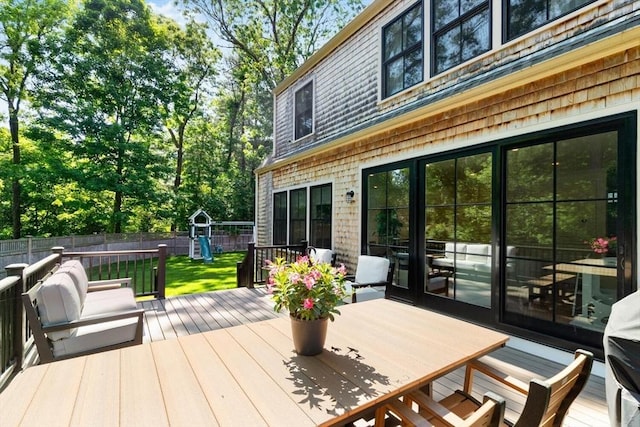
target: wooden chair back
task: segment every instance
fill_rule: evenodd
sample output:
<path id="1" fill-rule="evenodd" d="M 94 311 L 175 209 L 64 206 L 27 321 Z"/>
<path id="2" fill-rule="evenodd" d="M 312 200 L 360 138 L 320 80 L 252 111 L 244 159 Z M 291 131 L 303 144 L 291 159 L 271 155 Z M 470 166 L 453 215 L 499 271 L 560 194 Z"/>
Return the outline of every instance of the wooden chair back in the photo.
<path id="1" fill-rule="evenodd" d="M 560 427 L 570 406 L 585 386 L 590 374 L 593 361 L 593 355 L 587 351 L 577 350 L 573 362 L 556 375 L 544 381 L 533 379 L 529 385 L 529 392 L 522 413 L 514 427 L 549 427 L 553 426 Z"/>

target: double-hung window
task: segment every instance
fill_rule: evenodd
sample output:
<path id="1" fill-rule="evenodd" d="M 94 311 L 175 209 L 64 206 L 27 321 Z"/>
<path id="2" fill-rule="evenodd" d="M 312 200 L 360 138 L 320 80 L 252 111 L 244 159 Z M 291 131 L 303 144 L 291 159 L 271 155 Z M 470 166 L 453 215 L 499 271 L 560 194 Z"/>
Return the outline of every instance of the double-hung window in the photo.
<path id="1" fill-rule="evenodd" d="M 313 132 L 313 81 L 311 81 L 295 92 L 295 112 L 294 114 L 295 140 L 305 137 Z"/>
<path id="2" fill-rule="evenodd" d="M 306 240 L 306 228 L 307 224 L 306 220 L 307 216 L 307 188 L 302 188 L 290 191 L 290 203 L 289 226 L 289 244 L 299 244 L 302 240 Z"/>
<path id="3" fill-rule="evenodd" d="M 545 24 L 559 17 L 567 14 L 589 3 L 591 3 L 595 0 L 504 0 L 506 9 L 506 37 L 507 41 L 513 39 Z"/>
<path id="4" fill-rule="evenodd" d="M 310 237 L 309 242 L 312 246 L 320 248 L 331 248 L 332 220 L 332 184 L 325 184 L 311 187 L 310 192 Z"/>
<path id="5" fill-rule="evenodd" d="M 412 7 L 400 16 L 383 28 L 383 98 L 388 97 L 418 83 L 423 80 L 423 24 L 422 3 L 420 2 Z"/>
<path id="6" fill-rule="evenodd" d="M 491 46 L 491 35 L 490 4 L 489 0 L 432 0 L 433 34 L 433 55 L 432 68 L 433 74 L 437 74 L 453 67 L 489 50 Z"/>
<path id="7" fill-rule="evenodd" d="M 273 245 L 285 245 L 287 242 L 287 192 L 279 192 L 273 194 L 273 202 L 274 206 L 273 211 Z"/>

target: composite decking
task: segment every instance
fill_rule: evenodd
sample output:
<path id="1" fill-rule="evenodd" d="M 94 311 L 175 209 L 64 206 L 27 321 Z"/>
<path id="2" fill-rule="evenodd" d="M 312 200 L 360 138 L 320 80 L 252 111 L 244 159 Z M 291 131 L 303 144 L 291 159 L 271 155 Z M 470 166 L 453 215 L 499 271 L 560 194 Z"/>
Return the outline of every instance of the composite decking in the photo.
<path id="1" fill-rule="evenodd" d="M 144 342 L 172 339 L 182 336 L 285 316 L 286 314 L 274 312 L 272 303 L 264 288 L 239 288 L 229 290 L 175 297 L 165 299 L 140 302 L 140 306 L 145 309 L 145 325 Z M 573 404 L 563 425 L 567 427 L 604 427 L 609 426 L 604 387 L 604 378 L 592 374 L 585 389 Z M 564 365 L 507 346 L 495 352 L 494 357 L 537 374 L 542 378 L 549 377 L 561 370 Z M 524 398 L 511 391 L 477 376 L 474 385 L 474 391 L 480 399 L 485 392 L 490 390 L 503 396 L 507 401 L 507 419 L 516 419 L 522 408 Z M 434 397 L 440 398 L 463 386 L 464 371 L 459 369 L 443 377 L 433 385 Z"/>

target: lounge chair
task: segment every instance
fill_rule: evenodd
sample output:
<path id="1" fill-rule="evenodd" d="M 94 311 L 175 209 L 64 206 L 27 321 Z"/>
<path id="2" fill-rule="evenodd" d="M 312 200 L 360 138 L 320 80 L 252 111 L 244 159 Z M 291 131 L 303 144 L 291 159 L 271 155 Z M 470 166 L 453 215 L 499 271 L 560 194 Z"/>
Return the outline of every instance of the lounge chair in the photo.
<path id="1" fill-rule="evenodd" d="M 385 295 L 386 286 L 391 283 L 393 276 L 395 264 L 391 264 L 387 258 L 365 255 L 359 256 L 355 275 L 345 282 L 345 286 L 351 297 L 347 297 L 346 302 L 352 302 L 363 301 L 378 298 L 383 298 Z"/>

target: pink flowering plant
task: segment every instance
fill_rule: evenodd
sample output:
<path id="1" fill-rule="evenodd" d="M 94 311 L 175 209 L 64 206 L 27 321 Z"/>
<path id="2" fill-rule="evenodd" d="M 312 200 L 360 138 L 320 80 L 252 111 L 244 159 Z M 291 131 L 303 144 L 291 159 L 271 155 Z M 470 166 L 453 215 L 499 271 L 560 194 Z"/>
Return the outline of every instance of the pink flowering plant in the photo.
<path id="1" fill-rule="evenodd" d="M 347 294 L 344 286 L 346 271 L 344 264 L 337 268 L 332 266 L 328 263 L 315 261 L 306 256 L 302 256 L 292 263 L 288 263 L 282 258 L 278 258 L 274 261 L 266 260 L 266 268 L 269 273 L 267 287 L 275 303 L 274 310 L 279 313 L 282 309 L 288 310 L 291 316 L 304 320 L 313 320 L 323 318 L 334 320 L 334 314 L 340 314 L 336 308 Z"/>
<path id="2" fill-rule="evenodd" d="M 589 245 L 593 252 L 599 254 L 606 254 L 610 252 L 615 252 L 617 242 L 616 237 L 596 237 L 584 242 Z"/>

